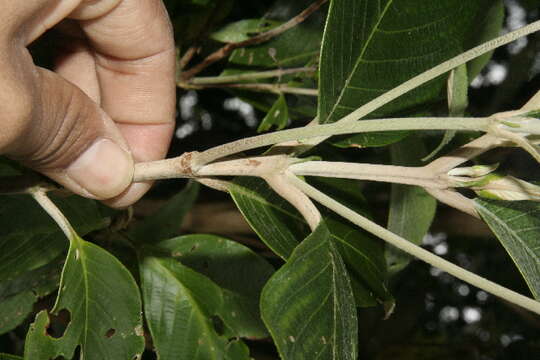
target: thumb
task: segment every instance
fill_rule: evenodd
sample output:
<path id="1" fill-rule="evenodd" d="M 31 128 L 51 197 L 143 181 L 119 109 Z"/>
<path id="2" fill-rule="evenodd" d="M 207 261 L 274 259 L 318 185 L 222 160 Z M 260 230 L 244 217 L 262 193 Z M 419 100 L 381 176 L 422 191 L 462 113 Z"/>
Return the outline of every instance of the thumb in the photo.
<path id="1" fill-rule="evenodd" d="M 94 102 L 77 87 L 53 72 L 39 67 L 29 75 L 15 75 L 23 78 L 16 90 L 6 96 L 19 98 L 14 103 L 26 105 L 14 106 L 7 121 L 7 128 L 13 130 L 6 136 L 0 135 L 0 151 L 49 177 L 77 194 L 101 200 L 115 197 L 124 191 L 132 181 L 133 171 L 133 160 L 128 146 L 111 118 Z M 4 90 L 0 88 L 0 99 L 6 94 Z"/>

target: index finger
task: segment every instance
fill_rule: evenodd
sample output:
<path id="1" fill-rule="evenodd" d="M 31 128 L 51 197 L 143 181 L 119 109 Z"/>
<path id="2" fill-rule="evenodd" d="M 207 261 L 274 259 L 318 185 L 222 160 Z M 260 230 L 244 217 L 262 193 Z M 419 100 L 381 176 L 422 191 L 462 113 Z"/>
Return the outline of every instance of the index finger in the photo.
<path id="1" fill-rule="evenodd" d="M 165 8 L 161 0 L 122 0 L 110 11 L 98 18 L 79 21 L 95 53 L 96 69 L 101 89 L 101 104 L 104 109 L 116 122 L 130 124 L 159 124 L 170 123 L 174 120 L 175 106 L 175 54 L 172 28 Z M 77 12 L 84 14 L 84 7 Z"/>
<path id="2" fill-rule="evenodd" d="M 175 75 L 175 51 L 173 33 L 167 12 L 161 0 L 122 0 L 114 9 L 99 18 L 79 21 L 95 53 L 96 72 L 100 86 L 101 106 L 118 125 L 131 150 L 135 161 L 149 161 L 164 158 L 167 152 L 174 128 L 176 90 Z M 120 207 L 133 203 L 149 189 L 150 183 L 132 184 L 125 193 L 110 203 L 115 206 Z"/>

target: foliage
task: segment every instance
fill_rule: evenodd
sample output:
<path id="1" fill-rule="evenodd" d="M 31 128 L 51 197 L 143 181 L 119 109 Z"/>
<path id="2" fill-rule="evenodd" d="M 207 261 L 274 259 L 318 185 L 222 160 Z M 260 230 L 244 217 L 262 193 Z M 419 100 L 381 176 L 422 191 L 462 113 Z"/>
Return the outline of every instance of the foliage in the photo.
<path id="1" fill-rule="evenodd" d="M 407 309 L 424 305 L 417 292 L 407 302 L 402 278 L 421 279 L 410 271 L 414 256 L 461 279 L 538 314 L 540 303 L 482 278 L 419 248 L 431 230 L 439 201 L 486 222 L 527 284 L 519 290 L 540 299 L 540 229 L 537 200 L 540 188 L 528 174 L 496 174 L 487 151 L 498 146 L 521 147 L 538 160 L 538 95 L 519 112 L 471 117 L 474 94 L 468 84 L 489 66 L 492 51 L 515 33 L 480 48 L 472 48 L 497 36 L 503 28 L 503 1 L 337 0 L 277 0 L 270 4 L 207 0 L 165 1 L 175 28 L 181 70 L 178 85 L 182 91 L 197 90 L 200 97 L 211 91 L 234 95 L 262 111 L 257 131 L 267 133 L 196 153 L 185 153 L 178 158 L 177 177 L 195 178 L 151 215 L 133 217 L 131 210 L 114 211 L 92 200 L 64 195 L 37 175 L 10 160 L 0 157 L 0 334 L 25 337 L 24 346 L 1 355 L 0 359 L 193 359 L 256 359 L 261 348 L 273 348 L 264 355 L 285 360 L 381 358 L 392 355 L 391 349 L 375 353 L 369 348 L 378 343 L 365 328 L 384 338 L 401 330 L 401 340 L 422 342 L 422 334 L 409 332 L 401 307 Z M 186 233 L 182 226 L 195 210 L 200 187 L 194 180 L 227 192 L 258 240 L 243 243 L 225 231 Z M 28 179 L 37 180 L 33 187 L 16 187 Z M 370 184 L 366 181 L 389 182 L 392 188 Z M 426 359 L 447 354 L 425 351 Z M 253 149 L 273 145 L 255 157 Z M 538 322 L 537 316 L 526 313 L 530 322 Z M 219 61 L 206 61 L 219 52 Z M 269 132 L 304 125 L 300 129 Z M 477 166 L 462 166 L 469 160 Z M 378 226 L 386 220 L 388 229 Z M 393 325 L 381 325 L 385 318 Z"/>

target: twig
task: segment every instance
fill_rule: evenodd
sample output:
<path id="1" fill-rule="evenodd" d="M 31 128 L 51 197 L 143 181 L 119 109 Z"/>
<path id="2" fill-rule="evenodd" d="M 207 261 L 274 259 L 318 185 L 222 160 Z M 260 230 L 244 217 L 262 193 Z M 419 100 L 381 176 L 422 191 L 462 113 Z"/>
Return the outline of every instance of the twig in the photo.
<path id="1" fill-rule="evenodd" d="M 438 179 L 438 175 L 429 169 L 424 167 L 411 167 L 388 165 L 364 164 L 341 162 L 315 161 L 308 161 L 294 164 L 289 167 L 289 171 L 297 175 L 310 176 L 318 176 L 327 177 L 377 181 L 413 185 L 424 187 L 430 187 L 440 189 L 444 189 L 448 188 L 448 184 L 444 181 Z"/>
<path id="2" fill-rule="evenodd" d="M 540 314 L 540 303 L 530 298 L 508 289 L 477 275 L 441 258 L 395 234 L 346 207 L 298 178 L 293 173 L 288 173 L 288 181 L 310 197 L 358 226 L 398 248 L 413 256 L 462 280 L 485 291 L 538 314 Z"/>
<path id="3" fill-rule="evenodd" d="M 304 21 L 308 17 L 325 3 L 329 0 L 317 0 L 311 5 L 299 14 L 285 23 L 275 28 L 260 34 L 244 41 L 228 44 L 206 57 L 202 62 L 181 74 L 182 81 L 186 82 L 210 65 L 226 57 L 233 51 L 238 48 L 255 45 L 265 42 L 279 35 Z"/>
<path id="4" fill-rule="evenodd" d="M 197 152 L 187 152 L 178 157 L 155 161 L 135 163 L 133 182 L 142 182 L 152 180 L 171 178 L 195 178 L 191 165 L 192 161 L 192 157 L 197 155 Z"/>
<path id="5" fill-rule="evenodd" d="M 466 144 L 444 156 L 438 158 L 429 163 L 426 167 L 437 173 L 445 173 L 469 160 L 478 156 L 504 143 L 505 141 L 489 134 L 486 134 Z"/>
<path id="6" fill-rule="evenodd" d="M 195 55 L 199 50 L 200 52 L 200 47 L 196 46 L 191 46 L 179 60 L 177 64 L 177 71 L 179 71 L 183 70 Z"/>
<path id="7" fill-rule="evenodd" d="M 452 130 L 487 131 L 492 121 L 488 118 L 432 118 L 433 120 L 426 121 L 426 118 L 392 118 L 386 119 L 365 120 L 356 122 L 338 122 L 330 124 L 316 125 L 273 132 L 239 140 L 212 148 L 198 154 L 196 161 L 193 166 L 197 168 L 223 157 L 256 148 L 292 140 L 315 138 L 319 139 L 323 136 L 328 136 L 358 133 L 399 130 Z"/>
<path id="8" fill-rule="evenodd" d="M 244 73 L 233 75 L 229 75 L 213 77 L 197 77 L 190 80 L 188 84 L 199 85 L 213 85 L 220 84 L 235 83 L 240 81 L 264 79 L 268 78 L 279 77 L 286 75 L 300 73 L 305 73 L 314 72 L 317 70 L 316 67 L 298 67 L 300 68 L 279 69 L 266 71 L 256 72 Z"/>
<path id="9" fill-rule="evenodd" d="M 65 216 L 53 202 L 49 198 L 46 193 L 48 189 L 38 186 L 28 189 L 28 191 L 32 196 L 39 204 L 53 219 L 58 225 L 64 233 L 69 240 L 71 241 L 75 234 L 75 232 L 71 225 Z"/>
<path id="10" fill-rule="evenodd" d="M 468 198 L 456 191 L 452 189 L 448 189 L 424 188 L 429 194 L 439 201 L 458 210 L 475 217 L 480 219 L 480 217 L 474 206 L 473 200 Z"/>
<path id="11" fill-rule="evenodd" d="M 228 193 L 231 182 L 223 180 L 212 178 L 197 178 L 196 181 L 212 189 L 222 192 Z"/>

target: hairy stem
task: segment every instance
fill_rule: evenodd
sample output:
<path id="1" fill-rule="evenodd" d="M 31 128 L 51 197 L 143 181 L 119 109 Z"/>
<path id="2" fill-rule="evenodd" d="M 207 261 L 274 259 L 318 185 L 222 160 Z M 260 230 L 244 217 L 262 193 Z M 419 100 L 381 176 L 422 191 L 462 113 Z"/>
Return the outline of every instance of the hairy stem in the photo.
<path id="1" fill-rule="evenodd" d="M 540 315 L 540 303 L 532 299 L 515 292 L 477 275 L 441 258 L 422 248 L 393 233 L 353 211 L 298 178 L 294 174 L 289 173 L 288 178 L 291 183 L 305 193 L 310 197 L 360 227 L 394 246 L 419 259 L 483 290 L 536 313 Z"/>
<path id="2" fill-rule="evenodd" d="M 457 130 L 480 131 L 488 131 L 491 120 L 488 118 L 391 118 L 387 119 L 366 120 L 350 123 L 338 122 L 330 124 L 309 126 L 307 127 L 284 130 L 243 139 L 215 147 L 200 153 L 197 157 L 195 167 L 199 167 L 220 158 L 248 150 L 278 143 L 294 140 L 325 136 L 384 131 L 403 130 Z"/>
<path id="3" fill-rule="evenodd" d="M 437 179 L 437 174 L 426 168 L 422 167 L 410 167 L 389 165 L 361 164 L 342 162 L 314 161 L 309 161 L 291 165 L 288 170 L 297 175 L 357 179 L 413 185 L 443 189 L 448 187 L 447 183 Z"/>
<path id="4" fill-rule="evenodd" d="M 28 189 L 28 191 L 32 196 L 39 204 L 59 226 L 69 240 L 73 238 L 75 232 L 68 220 L 55 204 L 50 199 L 46 194 L 48 189 L 38 186 Z"/>
<path id="5" fill-rule="evenodd" d="M 475 217 L 480 219 L 480 217 L 474 206 L 473 200 L 468 198 L 456 191 L 452 189 L 439 189 L 426 187 L 425 189 L 429 194 L 442 203 Z"/>
<path id="6" fill-rule="evenodd" d="M 478 156 L 504 143 L 505 141 L 489 134 L 486 134 L 466 144 L 444 156 L 438 158 L 425 166 L 438 173 L 445 173 L 469 160 Z"/>
<path id="7" fill-rule="evenodd" d="M 279 195 L 286 200 L 297 209 L 304 218 L 313 232 L 321 221 L 322 217 L 319 211 L 308 196 L 301 191 L 296 187 L 291 185 L 282 173 L 272 175 L 263 177 L 270 187 Z"/>

